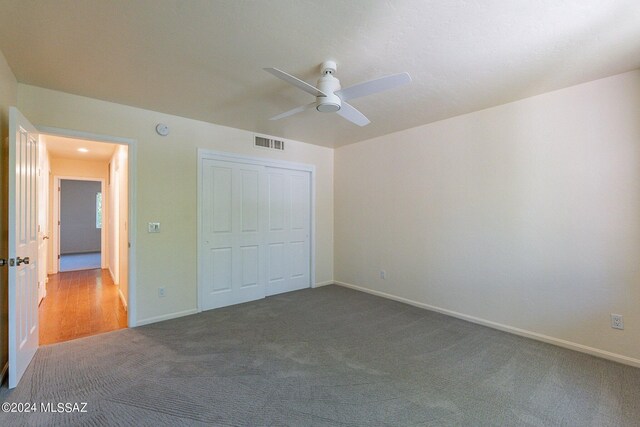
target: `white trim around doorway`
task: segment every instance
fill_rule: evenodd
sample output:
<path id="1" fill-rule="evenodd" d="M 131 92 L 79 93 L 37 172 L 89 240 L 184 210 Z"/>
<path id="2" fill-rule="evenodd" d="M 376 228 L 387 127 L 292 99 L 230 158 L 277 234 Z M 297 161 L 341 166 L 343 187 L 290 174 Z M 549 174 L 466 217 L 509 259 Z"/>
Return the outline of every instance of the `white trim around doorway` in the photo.
<path id="1" fill-rule="evenodd" d="M 136 259 L 137 211 L 137 141 L 134 139 L 93 133 L 75 130 L 66 129 L 44 126 L 37 126 L 38 130 L 41 134 L 93 141 L 125 145 L 128 147 L 128 205 L 129 209 L 128 228 L 128 235 L 129 251 L 128 262 L 129 266 L 128 273 L 128 290 L 127 313 L 128 327 L 132 328 L 137 326 L 137 309 L 136 300 L 137 296 L 136 281 Z"/>
<path id="2" fill-rule="evenodd" d="M 55 274 L 59 272 L 60 260 L 60 237 L 61 231 L 60 224 L 61 220 L 60 211 L 60 201 L 61 193 L 59 189 L 61 188 L 61 180 L 71 180 L 82 181 L 101 182 L 101 192 L 103 195 L 103 200 L 104 202 L 105 184 L 105 180 L 101 178 L 93 178 L 69 176 L 60 176 L 54 175 L 54 181 L 53 210 L 52 215 L 53 223 L 51 229 L 55 229 L 53 236 L 53 249 L 52 254 L 54 263 L 53 266 L 52 273 Z M 106 268 L 106 228 L 103 219 L 103 223 L 101 227 L 101 269 Z"/>

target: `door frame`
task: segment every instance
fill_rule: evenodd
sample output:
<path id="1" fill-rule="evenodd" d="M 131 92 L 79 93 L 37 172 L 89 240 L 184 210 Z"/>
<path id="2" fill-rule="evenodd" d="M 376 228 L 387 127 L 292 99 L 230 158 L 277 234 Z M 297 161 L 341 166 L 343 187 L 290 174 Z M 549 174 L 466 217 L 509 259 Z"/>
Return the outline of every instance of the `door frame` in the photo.
<path id="1" fill-rule="evenodd" d="M 136 269 L 137 206 L 137 140 L 129 138 L 127 138 L 74 130 L 44 126 L 35 126 L 41 134 L 115 144 L 128 146 L 128 231 L 127 235 L 128 239 L 128 290 L 127 313 L 127 323 L 129 328 L 137 327 L 137 307 L 136 300 L 137 296 Z"/>
<path id="2" fill-rule="evenodd" d="M 309 241 L 310 247 L 310 288 L 317 288 L 315 269 L 315 261 L 316 255 L 315 251 L 316 241 L 315 237 L 316 223 L 315 213 L 316 205 L 316 169 L 315 165 L 287 161 L 260 157 L 250 156 L 234 153 L 199 148 L 197 152 L 197 263 L 197 312 L 202 312 L 202 300 L 201 296 L 202 286 L 201 264 L 200 260 L 202 241 L 202 220 L 201 216 L 202 206 L 202 198 L 200 197 L 202 189 L 202 166 L 203 160 L 213 160 L 255 165 L 300 171 L 310 173 L 310 237 Z"/>
<path id="3" fill-rule="evenodd" d="M 39 179 L 38 184 L 38 220 L 39 224 L 38 233 L 39 245 L 43 243 L 45 256 L 41 258 L 42 254 L 39 247 L 38 256 L 40 267 L 44 269 L 44 277 L 42 282 L 40 282 L 40 274 L 38 274 L 38 304 L 42 303 L 47 294 L 47 289 L 49 270 L 49 259 L 51 255 L 49 248 L 51 240 L 51 225 L 49 222 L 51 211 L 49 204 L 50 202 L 51 168 L 50 161 L 46 144 L 39 133 L 38 140 L 38 161 L 39 165 L 38 170 Z M 44 223 L 40 225 L 42 211 L 42 207 L 46 213 L 44 217 Z M 45 207 L 39 205 L 44 200 Z M 45 165 L 42 164 L 44 159 L 46 159 Z"/>
<path id="4" fill-rule="evenodd" d="M 52 253 L 54 262 L 53 274 L 59 273 L 60 257 L 61 225 L 60 205 L 61 191 L 56 191 L 56 188 L 61 188 L 61 180 L 89 181 L 101 183 L 101 192 L 103 195 L 103 207 L 104 205 L 104 200 L 105 180 L 102 178 L 91 178 L 68 176 L 60 176 L 56 175 L 54 178 L 53 221 L 55 231 L 53 241 L 53 249 Z M 101 228 L 101 247 L 100 251 L 101 255 L 101 269 L 106 268 L 106 259 L 105 255 L 106 251 L 106 231 L 104 217 L 103 213 L 103 222 Z"/>

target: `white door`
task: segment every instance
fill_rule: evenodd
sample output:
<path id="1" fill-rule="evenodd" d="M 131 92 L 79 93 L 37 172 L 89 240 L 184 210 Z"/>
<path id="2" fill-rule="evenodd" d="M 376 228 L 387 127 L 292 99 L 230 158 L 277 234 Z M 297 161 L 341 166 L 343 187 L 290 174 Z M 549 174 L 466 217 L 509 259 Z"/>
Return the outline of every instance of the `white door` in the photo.
<path id="1" fill-rule="evenodd" d="M 38 137 L 36 130 L 16 108 L 11 106 L 9 116 L 9 185 L 8 204 L 9 282 L 8 296 L 9 316 L 9 388 L 15 388 L 36 352 L 38 347 L 38 264 L 37 199 Z"/>
<path id="2" fill-rule="evenodd" d="M 310 217 L 311 211 L 310 194 L 310 172 L 267 167 L 268 192 L 267 260 L 268 266 L 267 296 L 310 287 Z"/>
<path id="3" fill-rule="evenodd" d="M 265 256 L 264 243 L 266 182 L 264 176 L 265 168 L 261 166 L 222 161 L 202 159 L 201 172 L 201 248 L 199 248 L 199 258 L 200 308 L 206 310 L 241 303 L 265 297 Z"/>

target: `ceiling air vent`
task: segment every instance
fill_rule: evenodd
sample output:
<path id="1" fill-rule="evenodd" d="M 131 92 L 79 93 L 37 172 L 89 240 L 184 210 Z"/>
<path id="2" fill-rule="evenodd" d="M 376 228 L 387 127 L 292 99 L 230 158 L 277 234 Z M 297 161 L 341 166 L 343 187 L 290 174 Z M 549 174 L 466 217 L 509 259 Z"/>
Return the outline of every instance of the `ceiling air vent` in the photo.
<path id="1" fill-rule="evenodd" d="M 254 146 L 258 147 L 269 148 L 279 150 L 284 150 L 284 141 L 277 140 L 265 138 L 264 137 L 256 136 L 255 139 Z"/>

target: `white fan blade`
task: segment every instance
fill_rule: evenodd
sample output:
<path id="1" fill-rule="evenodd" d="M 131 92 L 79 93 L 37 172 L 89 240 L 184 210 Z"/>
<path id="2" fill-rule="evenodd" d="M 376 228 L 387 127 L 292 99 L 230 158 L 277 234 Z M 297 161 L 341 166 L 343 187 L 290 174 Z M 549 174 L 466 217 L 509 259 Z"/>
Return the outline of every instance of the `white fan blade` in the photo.
<path id="1" fill-rule="evenodd" d="M 380 78 L 357 84 L 335 92 L 343 101 L 350 100 L 388 90 L 411 82 L 411 76 L 405 72 Z"/>
<path id="2" fill-rule="evenodd" d="M 342 101 L 340 110 L 337 111 L 337 114 L 355 124 L 361 126 L 365 126 L 370 123 L 367 117 L 365 116 L 353 106 L 344 101 Z"/>
<path id="3" fill-rule="evenodd" d="M 284 112 L 269 119 L 270 120 L 278 120 L 282 118 L 286 117 L 302 112 L 315 105 L 316 103 L 317 102 L 312 102 L 312 103 L 298 107 L 288 111 Z"/>
<path id="4" fill-rule="evenodd" d="M 270 73 L 280 79 L 291 84 L 316 97 L 321 96 L 328 96 L 313 86 L 297 78 L 278 69 L 274 68 L 262 68 L 266 71 Z"/>

